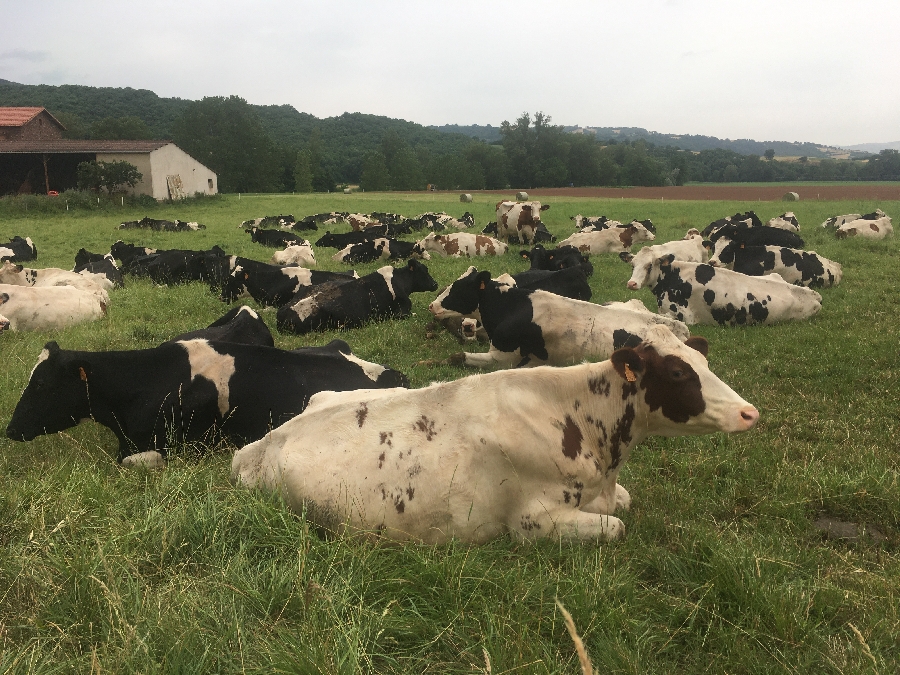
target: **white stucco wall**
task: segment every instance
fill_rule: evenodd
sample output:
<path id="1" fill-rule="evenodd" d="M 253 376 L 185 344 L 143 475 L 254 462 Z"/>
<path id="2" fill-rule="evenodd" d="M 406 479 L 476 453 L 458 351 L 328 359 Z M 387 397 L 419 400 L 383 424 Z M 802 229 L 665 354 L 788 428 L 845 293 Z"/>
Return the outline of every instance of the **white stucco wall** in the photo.
<path id="1" fill-rule="evenodd" d="M 134 164 L 143 175 L 142 181 L 131 191 L 136 194 L 149 194 L 158 200 L 169 199 L 167 175 L 180 175 L 185 196 L 191 196 L 197 192 L 210 195 L 218 193 L 217 174 L 212 171 L 173 144 L 168 144 L 150 153 L 98 153 L 97 157 L 98 161 L 116 161 L 123 160 Z"/>

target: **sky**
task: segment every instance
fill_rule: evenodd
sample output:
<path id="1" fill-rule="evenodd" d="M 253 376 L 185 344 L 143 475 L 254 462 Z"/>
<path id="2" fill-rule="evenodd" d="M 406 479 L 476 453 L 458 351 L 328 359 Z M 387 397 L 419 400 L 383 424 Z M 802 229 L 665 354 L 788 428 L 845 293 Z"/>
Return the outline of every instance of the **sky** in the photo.
<path id="1" fill-rule="evenodd" d="M 305 0 L 144 1 L 47 0 L 33 3 L 0 0 L 0 78 L 27 84 L 67 84 L 148 89 L 164 97 L 240 96 L 253 104 L 286 104 L 321 118 L 355 111 L 429 124 L 499 124 L 540 110 L 562 125 L 639 127 L 658 132 L 775 141 L 808 141 L 836 146 L 900 140 L 900 4 L 897 0 L 740 1 L 734 0 L 451 1 L 313 2 Z"/>

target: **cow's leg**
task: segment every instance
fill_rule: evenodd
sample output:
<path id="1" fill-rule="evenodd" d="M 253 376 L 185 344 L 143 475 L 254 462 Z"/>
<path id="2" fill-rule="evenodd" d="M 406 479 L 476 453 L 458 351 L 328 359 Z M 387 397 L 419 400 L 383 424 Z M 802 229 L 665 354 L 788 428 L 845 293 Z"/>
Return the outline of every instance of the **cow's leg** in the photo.
<path id="1" fill-rule="evenodd" d="M 496 366 L 502 368 L 512 368 L 520 359 L 518 352 L 503 352 L 493 349 L 485 353 L 475 353 L 463 352 L 451 355 L 446 361 L 452 365 L 462 365 L 480 368 L 486 368 Z"/>
<path id="2" fill-rule="evenodd" d="M 576 540 L 587 540 L 591 539 L 610 540 L 624 537 L 625 531 L 624 523 L 618 518 L 613 515 L 589 513 L 582 510 L 563 511 L 554 521 L 557 535 L 563 539 Z"/>
<path id="3" fill-rule="evenodd" d="M 626 489 L 620 485 L 616 483 L 614 494 L 605 492 L 599 495 L 590 502 L 586 503 L 581 506 L 581 510 L 589 513 L 610 515 L 619 509 L 628 510 L 631 504 L 631 499 L 630 495 Z"/>
<path id="4" fill-rule="evenodd" d="M 121 465 L 127 468 L 132 468 L 140 466 L 150 469 L 161 469 L 166 468 L 166 462 L 161 453 L 154 451 L 146 451 L 133 454 L 126 457 L 122 460 Z"/>

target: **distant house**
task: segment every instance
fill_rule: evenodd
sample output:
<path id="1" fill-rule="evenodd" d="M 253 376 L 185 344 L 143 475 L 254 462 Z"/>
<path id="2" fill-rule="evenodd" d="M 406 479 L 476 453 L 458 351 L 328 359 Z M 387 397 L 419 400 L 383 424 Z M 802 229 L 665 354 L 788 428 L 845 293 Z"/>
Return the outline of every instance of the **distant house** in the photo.
<path id="1" fill-rule="evenodd" d="M 170 141 L 120 140 L 70 140 L 63 137 L 65 127 L 43 108 L 35 107 L 0 108 L 0 194 L 42 193 L 76 188 L 76 171 L 79 163 L 87 161 L 127 161 L 136 166 L 144 177 L 129 193 L 148 194 L 159 200 L 179 198 L 197 193 L 216 194 L 218 190 L 217 174 L 197 161 Z"/>

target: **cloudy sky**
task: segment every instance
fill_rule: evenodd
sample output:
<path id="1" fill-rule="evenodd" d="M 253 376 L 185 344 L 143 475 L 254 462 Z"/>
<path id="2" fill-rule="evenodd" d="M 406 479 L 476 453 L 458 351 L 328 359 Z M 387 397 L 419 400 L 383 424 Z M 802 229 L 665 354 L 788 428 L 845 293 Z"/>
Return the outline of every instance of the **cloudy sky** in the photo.
<path id="1" fill-rule="evenodd" d="M 900 3 L 896 0 L 739 1 L 735 0 L 452 1 L 312 2 L 301 0 L 141 1 L 52 0 L 17 4 L 17 12 L 4 11 L 0 27 L 0 78 L 28 84 L 72 84 L 150 89 L 161 96 L 193 99 L 236 94 L 255 104 L 288 104 L 321 118 L 355 111 L 400 118 L 424 124 L 499 124 L 527 112 L 544 111 L 557 124 L 592 126 L 634 126 L 667 133 L 686 133 L 761 140 L 810 141 L 838 145 L 900 140 Z"/>

